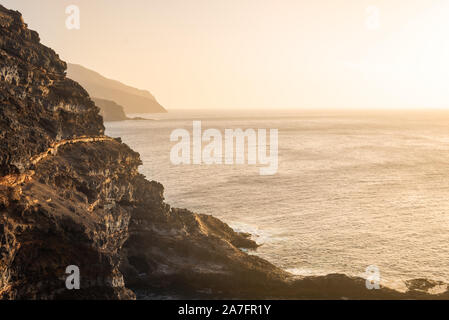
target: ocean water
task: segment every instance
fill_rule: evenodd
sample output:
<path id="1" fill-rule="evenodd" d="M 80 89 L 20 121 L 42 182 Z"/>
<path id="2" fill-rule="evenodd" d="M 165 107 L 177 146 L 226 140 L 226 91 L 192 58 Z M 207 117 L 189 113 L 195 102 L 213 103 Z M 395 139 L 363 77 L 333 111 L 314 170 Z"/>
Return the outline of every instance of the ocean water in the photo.
<path id="1" fill-rule="evenodd" d="M 173 206 L 216 216 L 238 230 L 252 233 L 256 241 L 263 245 L 254 253 L 281 267 L 298 275 L 321 275 L 331 273 L 342 273 L 355 276 L 364 276 L 367 266 L 374 265 L 379 268 L 382 284 L 401 289 L 405 280 L 419 278 L 449 281 L 449 114 L 441 112 L 323 112 L 256 114 L 241 114 L 229 112 L 225 114 L 176 112 L 165 115 L 145 115 L 149 117 L 157 117 L 158 121 L 127 121 L 106 123 L 107 135 L 118 137 L 141 154 L 143 165 L 140 170 L 148 179 L 160 181 L 165 187 L 166 200 Z M 192 120 L 202 120 L 203 129 L 215 128 L 224 133 L 225 128 L 274 128 L 279 130 L 279 171 L 274 176 L 260 176 L 258 167 L 253 165 L 173 165 L 170 160 L 170 149 L 175 143 L 169 141 L 170 134 L 174 129 L 183 128 L 192 133 Z"/>

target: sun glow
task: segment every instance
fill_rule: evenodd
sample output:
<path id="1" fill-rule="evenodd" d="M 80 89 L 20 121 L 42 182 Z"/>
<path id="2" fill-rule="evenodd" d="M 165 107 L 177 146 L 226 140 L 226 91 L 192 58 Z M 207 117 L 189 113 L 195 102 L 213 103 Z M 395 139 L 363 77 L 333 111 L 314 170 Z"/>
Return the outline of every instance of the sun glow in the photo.
<path id="1" fill-rule="evenodd" d="M 67 30 L 65 8 L 72 3 L 68 0 L 48 0 L 37 3 L 24 0 L 3 0 L 4 4 L 22 11 L 31 28 L 39 30 L 43 42 L 59 52 L 66 61 L 80 64 L 113 79 L 119 80 L 132 86 L 150 90 L 167 109 L 239 109 L 243 110 L 325 108 L 449 108 L 449 94 L 446 88 L 449 78 L 449 5 L 447 0 L 371 0 L 261 1 L 247 0 L 235 1 L 173 0 L 133 0 L 132 5 L 119 1 L 112 3 L 106 0 L 78 0 L 82 27 L 78 30 Z"/>
<path id="2" fill-rule="evenodd" d="M 434 6 L 392 34 L 371 50 L 369 54 L 356 62 L 345 62 L 346 67 L 359 72 L 366 82 L 375 85 L 381 94 L 377 97 L 387 108 L 392 107 L 391 103 L 397 103 L 396 107 L 416 107 L 439 108 L 449 108 L 449 92 L 448 88 L 449 80 L 449 41 L 447 34 L 449 27 L 449 4 L 445 2 Z"/>

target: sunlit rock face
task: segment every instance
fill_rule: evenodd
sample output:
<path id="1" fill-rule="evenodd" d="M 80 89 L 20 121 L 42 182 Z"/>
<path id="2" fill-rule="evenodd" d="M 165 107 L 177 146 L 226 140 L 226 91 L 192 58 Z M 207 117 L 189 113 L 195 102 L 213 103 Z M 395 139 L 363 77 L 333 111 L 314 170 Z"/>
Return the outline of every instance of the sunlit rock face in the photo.
<path id="1" fill-rule="evenodd" d="M 102 135 L 104 131 L 102 120 L 98 113 L 98 109 L 90 99 L 86 91 L 75 82 L 65 77 L 66 63 L 59 59 L 58 55 L 51 49 L 40 44 L 38 33 L 28 30 L 19 13 L 0 8 L 0 103 L 2 107 L 0 111 L 0 128 L 2 143 L 2 151 L 0 155 L 0 174 L 16 173 L 22 171 L 27 167 L 29 158 L 33 155 L 43 151 L 56 141 L 63 139 L 68 139 L 80 135 Z"/>
<path id="2" fill-rule="evenodd" d="M 133 298 L 134 294 L 124 286 L 123 276 L 119 270 L 121 248 L 126 239 L 131 210 L 110 206 L 108 210 L 102 208 L 106 203 L 128 201 L 132 195 L 131 181 L 137 174 L 137 167 L 140 163 L 138 154 L 119 142 L 109 138 L 103 140 L 104 128 L 98 109 L 82 87 L 65 76 L 66 63 L 60 60 L 54 51 L 40 44 L 38 33 L 28 30 L 18 12 L 9 11 L 0 6 L 0 225 L 0 297 L 8 299 L 53 299 L 61 297 Z M 80 291 L 67 291 L 65 284 L 65 268 L 70 265 L 78 265 L 85 282 Z"/>
<path id="3" fill-rule="evenodd" d="M 81 86 L 65 76 L 66 64 L 50 49 L 40 44 L 38 34 L 27 29 L 19 13 L 0 6 L 0 299 L 132 299 L 136 297 L 227 298 L 262 299 L 267 298 L 351 298 L 355 299 L 402 298 L 429 298 L 427 290 L 444 284 L 435 284 L 424 279 L 411 284 L 410 291 L 404 294 L 385 288 L 378 290 L 368 290 L 364 279 L 337 275 L 297 278 L 254 255 L 249 255 L 241 249 L 256 249 L 257 245 L 248 234 L 235 233 L 229 226 L 212 216 L 196 214 L 184 209 L 174 209 L 164 202 L 162 184 L 146 180 L 138 171 L 141 161 L 139 155 L 117 139 L 104 136 L 104 126 L 98 109 Z M 67 266 L 78 266 L 80 273 L 80 290 L 69 290 L 66 286 Z M 447 290 L 431 297 L 448 298 Z"/>
<path id="4" fill-rule="evenodd" d="M 128 118 L 124 111 L 122 106 L 119 105 L 113 101 L 102 99 L 97 98 L 93 98 L 93 99 L 95 103 L 100 109 L 100 113 L 103 117 L 104 121 L 119 121 L 128 120 Z"/>
<path id="5" fill-rule="evenodd" d="M 163 188 L 159 183 L 148 181 L 136 171 L 141 162 L 139 155 L 118 140 L 104 136 L 104 125 L 98 109 L 82 87 L 65 76 L 66 64 L 50 49 L 40 44 L 38 34 L 29 30 L 18 12 L 8 10 L 0 6 L 0 246 L 0 297 L 6 299 L 52 299 L 65 298 L 132 299 L 136 296 L 125 284 L 139 283 L 142 273 L 152 275 L 153 268 L 171 270 L 170 277 L 185 269 L 182 257 L 170 256 L 177 254 L 165 245 L 166 235 L 176 244 L 191 237 L 208 239 L 221 230 L 208 231 L 201 221 L 205 219 L 186 211 L 179 213 L 164 203 Z M 226 227 L 226 238 L 222 240 L 217 236 L 215 240 L 237 253 L 241 252 L 228 241 L 244 245 L 254 243 Z M 73 265 L 79 267 L 81 278 L 81 290 L 68 290 L 65 284 L 67 267 Z M 155 284 L 163 283 L 166 275 L 155 272 L 152 278 L 160 280 Z M 147 243 L 152 237 L 160 242 Z M 168 265 L 167 258 L 174 260 Z"/>

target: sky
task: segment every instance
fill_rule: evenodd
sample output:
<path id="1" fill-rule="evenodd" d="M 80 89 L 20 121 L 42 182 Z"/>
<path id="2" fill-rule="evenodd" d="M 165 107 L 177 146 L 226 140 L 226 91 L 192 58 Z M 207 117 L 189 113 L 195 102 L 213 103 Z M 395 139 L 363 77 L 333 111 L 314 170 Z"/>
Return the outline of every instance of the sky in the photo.
<path id="1" fill-rule="evenodd" d="M 0 0 L 1 5 L 20 11 L 29 27 L 39 32 L 42 42 L 59 53 L 62 59 L 68 62 L 81 64 L 106 76 L 153 93 L 161 104 L 168 109 L 233 109 L 256 110 L 260 109 L 371 108 L 449 108 L 449 36 L 449 1 L 444 0 L 161 0 Z M 66 7 L 74 4 L 80 9 L 80 30 L 66 28 Z"/>

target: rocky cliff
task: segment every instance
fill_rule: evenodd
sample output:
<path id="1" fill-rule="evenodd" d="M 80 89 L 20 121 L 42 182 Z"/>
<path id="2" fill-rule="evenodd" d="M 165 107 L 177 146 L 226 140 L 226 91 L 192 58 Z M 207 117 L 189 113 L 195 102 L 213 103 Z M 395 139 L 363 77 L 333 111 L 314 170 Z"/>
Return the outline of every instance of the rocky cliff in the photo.
<path id="1" fill-rule="evenodd" d="M 104 121 L 119 121 L 128 120 L 128 118 L 125 113 L 123 107 L 119 105 L 112 101 L 96 98 L 92 98 L 92 99 L 96 105 L 100 108 L 100 114 L 103 118 Z"/>
<path id="2" fill-rule="evenodd" d="M 104 121 L 113 121 L 136 120 L 151 120 L 140 117 L 135 117 L 131 118 L 126 115 L 124 111 L 124 108 L 113 101 L 96 98 L 91 98 L 94 102 L 100 109 L 100 114 L 103 118 Z"/>
<path id="3" fill-rule="evenodd" d="M 426 281 L 416 283 L 408 293 L 404 294 L 385 288 L 378 290 L 367 290 L 363 279 L 337 275 L 317 277 L 296 278 L 255 255 L 249 255 L 240 248 L 256 249 L 257 245 L 245 234 L 236 233 L 228 226 L 214 217 L 172 208 L 164 202 L 163 186 L 156 182 L 147 180 L 136 170 L 141 163 L 139 155 L 119 140 L 104 136 L 104 129 L 99 110 L 82 87 L 65 76 L 66 64 L 50 49 L 42 45 L 36 32 L 28 30 L 19 13 L 0 6 L 0 264 L 0 299 L 129 299 L 162 296 L 192 298 L 393 298 L 428 297 L 422 288 L 437 285 Z M 81 290 L 68 290 L 65 285 L 66 269 L 69 265 L 78 265 L 81 275 Z M 436 297 L 448 297 L 447 292 Z"/>

